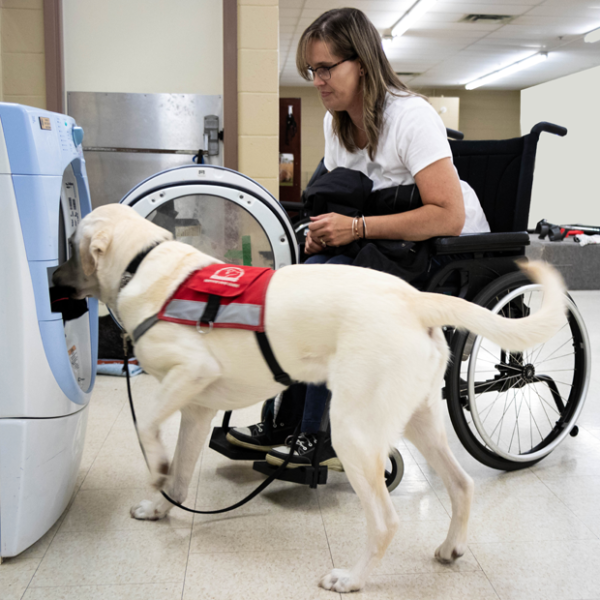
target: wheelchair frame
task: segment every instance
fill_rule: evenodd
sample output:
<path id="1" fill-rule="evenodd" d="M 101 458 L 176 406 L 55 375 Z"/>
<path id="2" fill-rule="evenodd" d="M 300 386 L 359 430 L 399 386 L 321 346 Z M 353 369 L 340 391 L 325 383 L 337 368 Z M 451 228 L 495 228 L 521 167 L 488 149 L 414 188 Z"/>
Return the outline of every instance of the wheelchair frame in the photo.
<path id="1" fill-rule="evenodd" d="M 568 327 L 572 333 L 574 352 L 573 383 L 567 399 L 563 399 L 555 381 L 549 376 L 536 374 L 535 365 L 525 361 L 525 354 L 510 354 L 500 349 L 495 378 L 481 382 L 473 381 L 472 353 L 481 347 L 481 340 L 465 332 L 445 331 L 452 358 L 447 370 L 442 397 L 446 399 L 454 428 L 466 449 L 479 461 L 493 468 L 508 470 L 523 468 L 536 462 L 553 450 L 568 435 L 577 436 L 576 422 L 584 403 L 590 375 L 589 341 L 583 320 L 574 303 L 569 297 Z M 509 318 L 519 306 L 521 317 L 530 308 L 522 294 L 536 292 L 519 270 L 514 260 L 524 258 L 529 239 L 527 228 L 537 144 L 542 131 L 564 136 L 568 131 L 564 128 L 544 121 L 534 126 L 530 133 L 520 138 L 494 141 L 463 141 L 460 132 L 448 131 L 449 137 L 460 138 L 450 141 L 454 162 L 460 177 L 475 189 L 491 228 L 491 233 L 435 238 L 433 245 L 433 256 L 472 255 L 473 257 L 450 261 L 434 273 L 422 287 L 423 291 L 450 294 L 504 313 L 508 305 Z M 501 393 L 539 383 L 549 388 L 559 416 L 555 424 L 548 418 L 551 429 L 546 442 L 536 422 L 542 440 L 528 452 L 510 453 L 511 441 L 507 453 L 498 446 L 494 451 L 485 432 L 467 421 L 476 399 L 489 391 Z M 214 429 L 210 442 L 210 447 L 234 460 L 253 460 L 255 470 L 269 475 L 275 469 L 263 461 L 265 453 L 233 446 L 225 438 L 229 425 L 230 413 L 226 413 L 221 427 Z M 281 479 L 316 486 L 327 482 L 327 467 L 318 466 L 320 440 L 327 426 L 327 409 L 312 466 L 289 469 Z M 403 467 L 401 455 L 397 453 L 391 456 L 392 468 L 385 473 L 389 490 L 397 487 L 402 477 Z M 301 213 L 302 203 L 282 203 L 286 210 Z M 461 379 L 461 362 L 469 361 L 467 380 Z M 302 244 L 305 228 L 301 222 L 296 230 L 298 242 Z M 322 161 L 308 185 L 325 172 Z M 520 409 L 516 413 L 516 428 L 519 423 Z M 538 391 L 539 399 L 548 404 Z"/>

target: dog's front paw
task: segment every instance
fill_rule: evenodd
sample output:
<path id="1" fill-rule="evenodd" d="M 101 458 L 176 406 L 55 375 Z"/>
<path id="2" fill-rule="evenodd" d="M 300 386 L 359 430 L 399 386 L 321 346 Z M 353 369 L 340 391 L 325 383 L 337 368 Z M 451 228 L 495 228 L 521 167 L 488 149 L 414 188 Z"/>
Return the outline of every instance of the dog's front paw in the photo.
<path id="1" fill-rule="evenodd" d="M 461 548 L 448 544 L 444 543 L 436 549 L 435 554 L 435 559 L 442 564 L 447 565 L 452 564 L 455 560 L 463 555 L 465 550 Z"/>
<path id="2" fill-rule="evenodd" d="M 155 502 L 148 500 L 143 500 L 138 504 L 130 508 L 130 513 L 131 517 L 138 520 L 146 520 L 155 521 L 164 517 L 167 513 L 159 508 Z"/>
<path id="3" fill-rule="evenodd" d="M 353 577 L 350 571 L 343 569 L 333 569 L 330 573 L 323 577 L 320 582 L 320 586 L 325 589 L 341 593 L 357 591 L 361 589 L 362 584 Z"/>

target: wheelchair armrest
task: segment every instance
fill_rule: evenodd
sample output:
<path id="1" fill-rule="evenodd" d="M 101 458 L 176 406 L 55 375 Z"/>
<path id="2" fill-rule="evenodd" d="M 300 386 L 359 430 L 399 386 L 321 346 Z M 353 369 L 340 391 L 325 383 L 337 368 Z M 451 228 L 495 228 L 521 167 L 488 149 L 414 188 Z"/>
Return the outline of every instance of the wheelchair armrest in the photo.
<path id="1" fill-rule="evenodd" d="M 439 255 L 477 252 L 488 252 L 501 251 L 520 250 L 525 246 L 529 245 L 529 236 L 527 232 L 503 232 L 499 233 L 490 233 L 468 234 L 452 237 L 439 237 L 434 239 L 434 254 Z"/>
<path id="2" fill-rule="evenodd" d="M 301 211 L 304 205 L 302 202 L 280 201 L 280 203 L 285 210 L 290 211 Z"/>

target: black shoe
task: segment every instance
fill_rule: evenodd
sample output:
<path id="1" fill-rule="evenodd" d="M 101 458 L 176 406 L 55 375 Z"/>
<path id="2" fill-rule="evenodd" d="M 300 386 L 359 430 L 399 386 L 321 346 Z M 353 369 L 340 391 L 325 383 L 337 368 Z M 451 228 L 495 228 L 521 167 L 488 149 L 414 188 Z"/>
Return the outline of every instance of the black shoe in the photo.
<path id="1" fill-rule="evenodd" d="M 316 448 L 316 434 L 311 434 L 301 433 L 298 437 L 296 446 L 296 450 L 286 468 L 293 468 L 311 466 Z M 343 467 L 334 450 L 331 444 L 331 439 L 328 434 L 323 441 L 320 452 L 319 463 L 320 466 L 326 466 L 330 469 L 338 471 L 343 471 Z M 266 455 L 266 462 L 274 466 L 279 466 L 288 458 L 291 448 L 292 435 L 286 441 L 286 445 L 275 448 Z"/>
<path id="2" fill-rule="evenodd" d="M 242 447 L 266 452 L 277 446 L 284 444 L 286 439 L 294 432 L 294 427 L 286 425 L 283 423 L 275 423 L 270 419 L 266 421 L 246 427 L 241 427 L 231 428 L 227 433 L 226 438 L 231 444 Z"/>

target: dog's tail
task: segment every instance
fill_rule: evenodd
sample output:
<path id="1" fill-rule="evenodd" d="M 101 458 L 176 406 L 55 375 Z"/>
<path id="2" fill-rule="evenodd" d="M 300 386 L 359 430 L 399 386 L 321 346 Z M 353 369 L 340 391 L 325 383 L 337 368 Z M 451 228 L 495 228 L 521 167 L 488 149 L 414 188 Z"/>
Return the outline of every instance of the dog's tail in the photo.
<path id="1" fill-rule="evenodd" d="M 533 282 L 541 284 L 544 292 L 542 304 L 539 310 L 527 317 L 516 319 L 505 318 L 495 314 L 484 308 L 461 299 L 434 293 L 422 293 L 415 297 L 415 309 L 425 327 L 434 327 L 446 325 L 468 330 L 488 339 L 509 351 L 521 351 L 546 341 L 553 337 L 564 324 L 566 307 L 564 282 L 558 271 L 546 263 L 539 261 L 521 262 L 519 266 Z"/>

